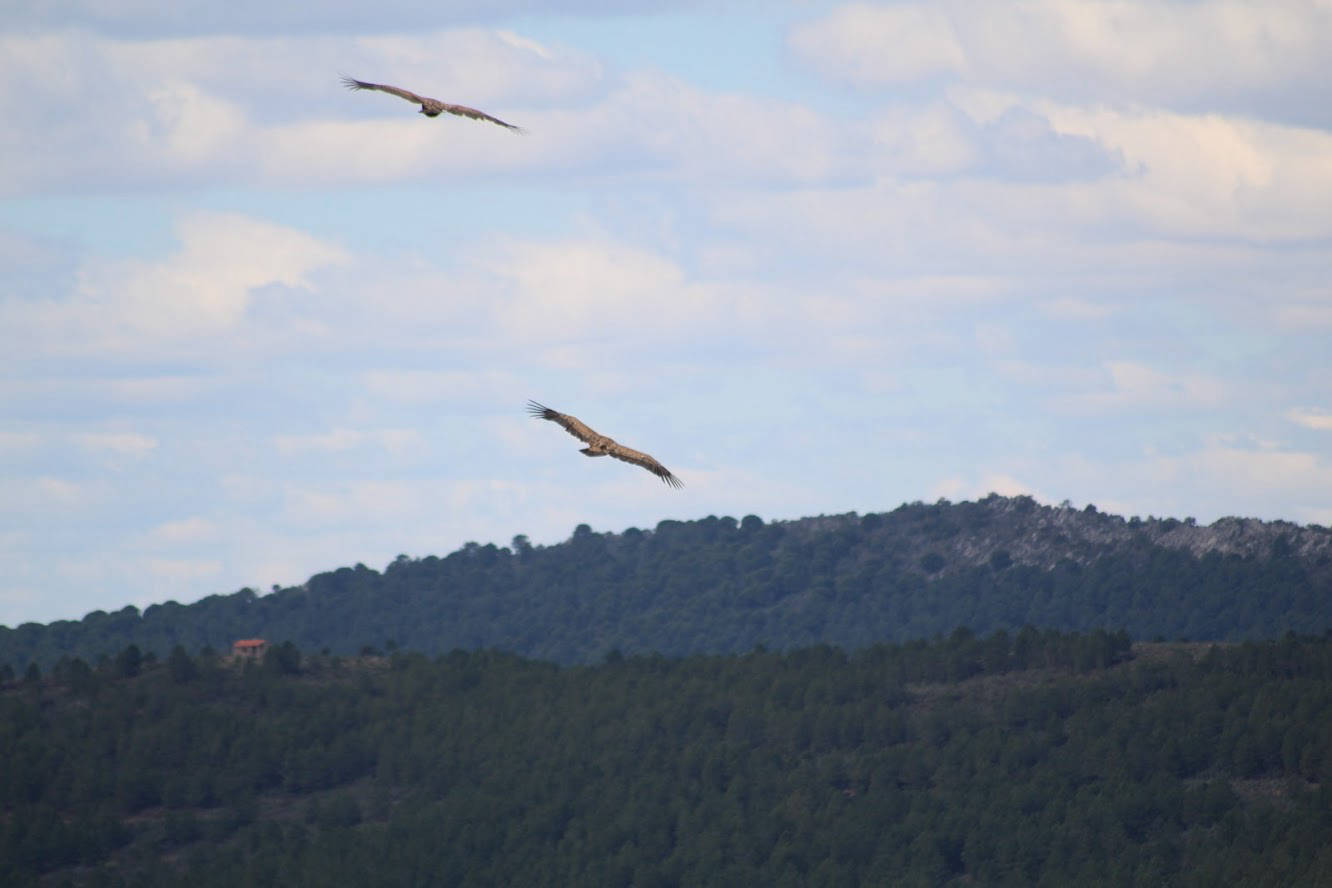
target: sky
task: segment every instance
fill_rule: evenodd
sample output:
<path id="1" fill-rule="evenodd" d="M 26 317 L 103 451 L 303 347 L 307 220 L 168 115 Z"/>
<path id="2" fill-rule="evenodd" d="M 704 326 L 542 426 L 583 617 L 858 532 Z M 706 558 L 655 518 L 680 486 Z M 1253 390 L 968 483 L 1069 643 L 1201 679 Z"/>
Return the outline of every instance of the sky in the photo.
<path id="1" fill-rule="evenodd" d="M 1212 520 L 1232 515 L 1332 525 L 1332 0 L 954 0 L 888 3 L 460 0 L 292 3 L 198 0 L 18 0 L 0 24 L 0 625 L 79 618 L 88 612 L 299 583 L 322 570 L 451 552 L 464 543 L 561 542 L 582 522 L 601 532 L 714 515 L 778 520 L 1004 493 L 1134 515 Z M 580 456 L 576 439 L 524 411 L 534 398 L 659 459 L 687 485 L 674 491 L 634 465 Z M 342 74 L 480 108 L 524 128 L 523 134 L 456 117 L 426 118 L 392 95 L 344 90 Z"/>

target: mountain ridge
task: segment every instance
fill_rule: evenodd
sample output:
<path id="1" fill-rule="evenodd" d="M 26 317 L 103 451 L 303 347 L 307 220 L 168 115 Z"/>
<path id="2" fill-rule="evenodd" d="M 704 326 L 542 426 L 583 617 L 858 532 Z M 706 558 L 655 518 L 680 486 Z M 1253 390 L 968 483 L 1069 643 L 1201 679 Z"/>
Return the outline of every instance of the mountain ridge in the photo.
<path id="1" fill-rule="evenodd" d="M 519 535 L 509 547 L 471 543 L 443 557 L 398 557 L 380 573 L 360 564 L 314 575 L 306 583 L 261 595 L 248 588 L 185 605 L 174 602 L 89 614 L 81 620 L 0 628 L 0 664 L 50 663 L 62 656 L 94 657 L 134 643 L 161 656 L 174 645 L 226 647 L 236 638 L 256 635 L 344 653 L 391 642 L 427 652 L 492 647 L 559 661 L 590 661 L 610 650 L 680 654 L 828 643 L 850 647 L 941 634 L 963 625 L 978 632 L 1029 625 L 1072 631 L 1126 628 L 1137 637 L 1239 639 L 1332 625 L 1332 532 L 1325 527 L 1230 517 L 1200 526 L 1192 519 L 1124 518 L 1085 508 L 993 494 L 973 502 L 908 503 L 884 513 L 827 515 L 764 523 L 757 515 L 660 522 L 655 529 L 600 533 L 581 523 L 566 542 L 536 547 Z"/>

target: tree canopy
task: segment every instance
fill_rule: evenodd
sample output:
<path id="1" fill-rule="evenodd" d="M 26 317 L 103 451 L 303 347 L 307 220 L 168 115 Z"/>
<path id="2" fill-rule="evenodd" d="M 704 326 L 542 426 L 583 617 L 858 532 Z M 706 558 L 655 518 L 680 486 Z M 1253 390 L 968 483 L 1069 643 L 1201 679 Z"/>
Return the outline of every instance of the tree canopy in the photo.
<path id="1" fill-rule="evenodd" d="M 929 637 L 964 625 L 978 634 L 1030 625 L 1067 631 L 1126 630 L 1135 638 L 1234 640 L 1276 637 L 1286 631 L 1320 631 L 1332 625 L 1332 532 L 1234 519 L 1204 529 L 1189 521 L 1124 519 L 1091 510 L 1039 506 L 1027 497 L 990 497 L 978 502 L 905 505 L 889 513 L 766 523 L 755 516 L 660 522 L 655 529 L 600 534 L 583 523 L 565 543 L 539 547 L 518 536 L 510 547 L 472 543 L 444 557 L 398 558 L 380 572 L 360 564 L 314 575 L 304 585 L 260 595 L 249 589 L 196 602 L 90 613 L 83 620 L 0 628 L 0 662 L 20 674 L 31 661 L 47 667 L 63 655 L 93 661 L 131 645 L 162 658 L 175 646 L 228 648 L 235 639 L 257 636 L 292 641 L 303 649 L 348 654 L 393 641 L 404 649 L 433 654 L 451 650 L 496 648 L 561 663 L 596 662 L 608 651 L 673 654 L 743 652 L 761 644 L 777 651 L 827 642 L 851 650 L 878 643 Z"/>
<path id="2" fill-rule="evenodd" d="M 858 884 L 1315 885 L 1332 876 L 1332 635 L 1233 645 L 1130 644 L 1123 633 L 1068 634 L 1030 629 L 980 636 L 961 628 L 934 641 L 870 646 L 853 653 L 828 646 L 682 658 L 612 654 L 596 665 L 563 667 L 491 651 L 336 658 L 277 644 L 262 662 L 242 664 L 179 650 L 128 675 L 117 655 L 96 668 L 68 659 L 34 682 L 14 682 L 0 696 L 0 883 L 227 886 L 236 884 L 401 885 L 854 885 Z"/>

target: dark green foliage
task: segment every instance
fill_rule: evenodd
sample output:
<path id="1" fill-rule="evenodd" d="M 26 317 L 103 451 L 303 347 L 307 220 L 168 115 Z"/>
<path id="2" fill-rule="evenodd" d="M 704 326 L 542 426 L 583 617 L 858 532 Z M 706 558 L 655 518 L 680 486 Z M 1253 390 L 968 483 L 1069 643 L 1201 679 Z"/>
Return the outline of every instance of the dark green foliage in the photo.
<path id="1" fill-rule="evenodd" d="M 300 653 L 292 642 L 287 641 L 279 645 L 270 646 L 265 653 L 263 666 L 265 670 L 276 674 L 289 675 L 297 674 L 300 670 Z"/>
<path id="2" fill-rule="evenodd" d="M 81 658 L 71 658 L 67 656 L 57 661 L 52 671 L 52 680 L 69 687 L 71 691 L 77 694 L 88 695 L 95 692 L 98 682 L 97 678 L 91 667 Z"/>
<path id="3" fill-rule="evenodd" d="M 171 678 L 178 683 L 182 683 L 195 680 L 199 674 L 198 666 L 185 650 L 183 646 L 178 644 L 172 650 L 168 658 L 167 664 Z"/>
<path id="4" fill-rule="evenodd" d="M 165 840 L 167 845 L 172 846 L 187 845 L 202 838 L 204 833 L 199 821 L 193 812 L 180 813 L 168 812 L 165 817 Z"/>
<path id="5" fill-rule="evenodd" d="M 947 562 L 943 555 L 937 552 L 932 551 L 927 553 L 919 559 L 919 563 L 922 570 L 928 574 L 934 574 L 943 569 Z"/>
<path id="6" fill-rule="evenodd" d="M 40 626 L 0 627 L 0 662 L 54 664 L 62 655 L 88 660 L 135 645 L 145 654 L 165 657 L 178 644 L 195 651 L 207 645 L 226 651 L 237 638 L 289 639 L 304 650 L 347 655 L 397 649 L 434 654 L 454 649 L 497 649 L 564 663 L 596 663 L 610 650 L 632 654 L 740 653 L 761 644 L 777 651 L 826 642 L 851 650 L 945 633 L 962 624 L 981 634 L 1031 625 L 1068 631 L 1123 628 L 1138 638 L 1237 640 L 1275 637 L 1288 630 L 1320 631 L 1332 625 L 1332 538 L 1327 529 L 1240 522 L 1225 529 L 1227 545 L 1244 542 L 1246 549 L 1196 555 L 1164 539 L 1207 532 L 1190 521 L 1121 519 L 1095 511 L 1040 506 L 1028 497 L 991 497 L 972 503 L 907 504 L 889 513 L 765 523 L 755 516 L 662 522 L 654 529 L 602 534 L 581 523 L 566 543 L 542 548 L 516 536 L 512 549 L 471 543 L 446 557 L 397 558 L 381 573 L 360 564 L 311 577 L 305 585 L 260 596 L 248 589 L 184 606 L 173 602 Z M 274 670 L 300 669 L 276 650 Z M 115 670 L 136 668 L 117 658 Z"/>
<path id="7" fill-rule="evenodd" d="M 143 662 L 143 657 L 139 647 L 132 643 L 115 658 L 114 669 L 117 676 L 124 677 L 132 677 L 138 674 Z"/>
<path id="8" fill-rule="evenodd" d="M 1031 629 L 980 636 L 964 628 L 931 642 L 871 646 L 851 654 L 827 645 L 729 656 L 612 656 L 597 666 L 562 667 L 495 652 L 453 652 L 433 660 L 411 652 L 350 662 L 299 656 L 300 673 L 199 659 L 197 676 L 180 682 L 168 660 L 133 677 L 105 676 L 92 706 L 53 674 L 36 695 L 21 685 L 0 694 L 0 884 L 237 885 L 862 885 L 1320 885 L 1332 869 L 1332 634 L 1229 646 L 1130 645 L 1124 633 L 1067 634 Z"/>

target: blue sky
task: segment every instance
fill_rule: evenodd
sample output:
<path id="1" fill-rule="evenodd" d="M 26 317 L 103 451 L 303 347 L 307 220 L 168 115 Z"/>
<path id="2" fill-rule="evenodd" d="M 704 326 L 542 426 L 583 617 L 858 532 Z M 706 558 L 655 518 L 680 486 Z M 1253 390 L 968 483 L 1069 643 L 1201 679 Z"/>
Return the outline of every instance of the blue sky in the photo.
<path id="1" fill-rule="evenodd" d="M 780 519 L 1004 493 L 1146 516 L 1248 516 L 1332 525 L 1332 2 L 1025 1 L 1021 2 L 859 3 L 613 4 L 582 2 L 307 4 L 74 0 L 20 3 L 0 27 L 0 464 L 0 625 L 78 617 L 89 611 L 293 583 L 340 565 L 449 552 L 465 542 L 562 541 L 579 522 L 603 531 L 716 514 Z M 580 457 L 575 440 L 523 411 L 533 397 L 657 457 L 687 483 L 675 492 L 632 465 Z M 523 135 L 449 116 L 429 121 L 392 96 L 343 90 L 342 73 L 481 108 L 527 129 Z"/>

